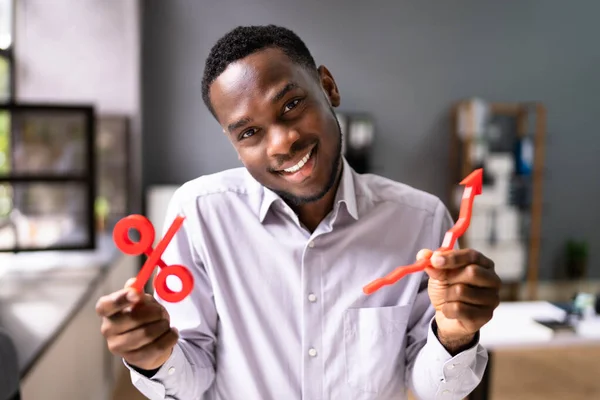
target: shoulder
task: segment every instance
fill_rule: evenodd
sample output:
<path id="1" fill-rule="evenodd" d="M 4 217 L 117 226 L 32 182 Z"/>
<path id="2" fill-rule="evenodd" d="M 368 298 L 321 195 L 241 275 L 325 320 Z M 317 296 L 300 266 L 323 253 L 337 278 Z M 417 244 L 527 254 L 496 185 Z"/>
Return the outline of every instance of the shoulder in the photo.
<path id="1" fill-rule="evenodd" d="M 359 190 L 356 194 L 369 197 L 374 206 L 386 204 L 390 204 L 395 205 L 402 209 L 406 209 L 433 215 L 437 213 L 445 212 L 446 208 L 442 201 L 437 196 L 404 183 L 399 182 L 374 174 L 362 174 L 357 176 Z"/>

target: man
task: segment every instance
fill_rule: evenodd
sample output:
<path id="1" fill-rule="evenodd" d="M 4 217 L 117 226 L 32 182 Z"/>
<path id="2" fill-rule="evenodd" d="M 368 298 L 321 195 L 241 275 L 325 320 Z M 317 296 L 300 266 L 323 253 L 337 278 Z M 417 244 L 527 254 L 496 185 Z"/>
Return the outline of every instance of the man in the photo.
<path id="1" fill-rule="evenodd" d="M 112 352 L 123 357 L 136 387 L 150 399 L 345 399 L 406 399 L 408 388 L 420 399 L 462 399 L 480 382 L 488 357 L 478 342 L 480 328 L 490 319 L 498 301 L 499 281 L 492 261 L 474 250 L 457 250 L 431 256 L 433 266 L 367 296 L 361 287 L 401 265 L 413 263 L 419 249 L 438 249 L 444 234 L 453 224 L 445 207 L 436 197 L 378 176 L 356 174 L 341 155 L 341 131 L 332 108 L 340 105 L 340 95 L 332 74 L 323 65 L 317 68 L 309 51 L 295 33 L 277 26 L 235 28 L 216 43 L 208 56 L 203 82 L 204 101 L 232 143 L 245 167 L 201 177 L 182 186 L 175 194 L 167 211 L 167 226 L 180 214 L 187 219 L 163 256 L 165 263 L 186 265 L 194 274 L 195 286 L 189 298 L 174 304 L 126 289 L 100 299 L 96 310 L 103 318 L 102 331 Z"/>

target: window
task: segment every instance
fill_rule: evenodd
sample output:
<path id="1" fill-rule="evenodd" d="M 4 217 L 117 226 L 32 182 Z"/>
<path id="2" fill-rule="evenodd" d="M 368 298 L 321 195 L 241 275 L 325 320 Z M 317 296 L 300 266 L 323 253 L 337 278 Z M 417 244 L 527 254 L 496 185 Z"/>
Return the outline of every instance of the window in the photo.
<path id="1" fill-rule="evenodd" d="M 0 0 L 0 102 L 8 102 L 12 100 L 14 95 L 14 52 L 13 47 L 14 39 L 14 17 L 15 13 L 14 8 L 15 5 L 14 0 Z"/>
<path id="2" fill-rule="evenodd" d="M 0 155 L 0 251 L 16 251 L 89 249 L 95 246 L 94 211 L 95 181 L 94 177 L 95 159 L 94 148 L 95 126 L 95 116 L 93 107 L 54 105 L 6 104 L 0 106 L 0 145 L 4 151 Z"/>
<path id="3" fill-rule="evenodd" d="M 15 0 L 0 0 L 0 251 L 16 251 L 90 249 L 95 246 L 94 214 L 95 181 L 94 176 L 94 161 L 95 114 L 93 107 L 55 104 L 21 104 L 15 101 L 15 60 L 14 56 Z"/>

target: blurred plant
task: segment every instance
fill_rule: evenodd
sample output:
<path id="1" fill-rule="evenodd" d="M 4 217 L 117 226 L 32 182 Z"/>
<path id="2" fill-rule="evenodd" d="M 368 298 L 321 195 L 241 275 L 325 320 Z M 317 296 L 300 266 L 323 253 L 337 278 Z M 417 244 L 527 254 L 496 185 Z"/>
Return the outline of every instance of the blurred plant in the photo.
<path id="1" fill-rule="evenodd" d="M 0 112 L 0 173 L 3 174 L 10 172 L 10 116 L 8 112 Z"/>
<path id="2" fill-rule="evenodd" d="M 4 57 L 0 57 L 0 101 L 7 101 L 9 97 L 10 85 L 10 70 L 8 60 Z"/>
<path id="3" fill-rule="evenodd" d="M 587 272 L 587 266 L 589 251 L 588 243 L 584 241 L 571 239 L 566 242 L 566 262 L 567 276 L 572 279 L 579 279 L 584 277 Z"/>
<path id="4" fill-rule="evenodd" d="M 102 196 L 96 198 L 94 209 L 97 229 L 100 231 L 104 231 L 106 226 L 106 221 L 110 212 L 110 205 L 109 200 Z"/>

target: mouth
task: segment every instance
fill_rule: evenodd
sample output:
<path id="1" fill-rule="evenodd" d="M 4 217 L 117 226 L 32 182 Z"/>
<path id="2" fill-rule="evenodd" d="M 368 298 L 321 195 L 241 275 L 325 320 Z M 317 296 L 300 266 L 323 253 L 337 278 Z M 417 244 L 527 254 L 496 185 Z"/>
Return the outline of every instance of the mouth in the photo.
<path id="1" fill-rule="evenodd" d="M 277 173 L 283 177 L 287 180 L 292 182 L 297 183 L 301 182 L 310 176 L 313 169 L 315 163 L 316 151 L 316 144 L 295 164 L 287 168 L 278 170 Z"/>

